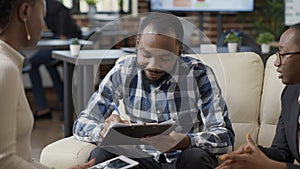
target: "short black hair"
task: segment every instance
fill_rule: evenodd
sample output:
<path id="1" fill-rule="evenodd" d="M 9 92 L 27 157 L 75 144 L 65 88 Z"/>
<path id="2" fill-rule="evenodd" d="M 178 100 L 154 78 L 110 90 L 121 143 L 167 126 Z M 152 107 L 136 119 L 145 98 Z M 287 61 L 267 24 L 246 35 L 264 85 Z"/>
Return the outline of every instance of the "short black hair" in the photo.
<path id="1" fill-rule="evenodd" d="M 159 34 L 167 35 L 174 32 L 176 36 L 175 38 L 181 43 L 183 42 L 183 27 L 181 22 L 176 16 L 169 14 L 164 13 L 160 13 L 154 12 L 155 13 L 150 13 L 147 17 L 143 19 L 139 27 L 138 31 L 138 35 L 141 35 L 146 27 L 149 25 L 151 25 L 157 32 Z"/>
<path id="2" fill-rule="evenodd" d="M 300 47 L 300 23 L 297 23 L 293 25 L 288 28 L 291 29 L 295 30 L 295 34 L 296 34 L 294 37 L 294 41 L 296 44 L 296 45 Z"/>

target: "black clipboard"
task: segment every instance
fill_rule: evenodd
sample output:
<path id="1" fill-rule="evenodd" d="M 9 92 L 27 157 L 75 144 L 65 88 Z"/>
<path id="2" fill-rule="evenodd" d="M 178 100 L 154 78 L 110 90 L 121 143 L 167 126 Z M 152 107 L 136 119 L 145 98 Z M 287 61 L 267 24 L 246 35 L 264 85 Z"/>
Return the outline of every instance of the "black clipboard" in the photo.
<path id="1" fill-rule="evenodd" d="M 106 135 L 102 141 L 100 145 L 101 146 L 123 145 L 139 145 L 146 144 L 140 141 L 141 137 L 149 136 L 155 136 L 161 134 L 166 134 L 166 135 L 174 131 L 175 127 L 174 123 L 170 122 L 165 122 L 167 123 L 152 124 L 154 123 L 134 124 L 122 124 L 118 123 L 111 125 Z"/>

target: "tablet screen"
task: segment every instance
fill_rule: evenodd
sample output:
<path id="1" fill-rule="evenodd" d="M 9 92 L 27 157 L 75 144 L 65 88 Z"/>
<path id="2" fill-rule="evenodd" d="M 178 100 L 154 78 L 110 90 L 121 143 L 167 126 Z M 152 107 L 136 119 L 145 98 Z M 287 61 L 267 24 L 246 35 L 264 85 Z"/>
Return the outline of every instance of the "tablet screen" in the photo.
<path id="1" fill-rule="evenodd" d="M 111 161 L 110 161 L 108 165 L 107 166 L 107 167 L 112 168 L 119 168 L 124 167 L 129 165 L 130 164 L 126 162 L 121 160 L 122 159 L 116 159 Z"/>
<path id="2" fill-rule="evenodd" d="M 138 165 L 139 164 L 138 162 L 126 157 L 126 156 L 121 155 L 119 156 L 114 158 L 103 162 L 96 165 L 88 169 L 127 169 Z"/>

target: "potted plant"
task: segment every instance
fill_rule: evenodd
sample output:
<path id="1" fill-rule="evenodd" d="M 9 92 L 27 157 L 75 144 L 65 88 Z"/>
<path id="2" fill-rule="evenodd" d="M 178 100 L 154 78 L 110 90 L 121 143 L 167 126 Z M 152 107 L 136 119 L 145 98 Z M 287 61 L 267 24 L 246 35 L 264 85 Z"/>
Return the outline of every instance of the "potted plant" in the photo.
<path id="1" fill-rule="evenodd" d="M 261 52 L 264 53 L 269 53 L 270 51 L 270 47 L 269 43 L 275 41 L 275 37 L 272 33 L 268 32 L 262 32 L 262 34 L 261 32 L 257 38 L 256 37 L 256 42 L 261 45 Z"/>
<path id="2" fill-rule="evenodd" d="M 228 52 L 235 52 L 237 51 L 238 43 L 241 41 L 240 34 L 239 32 L 231 31 L 232 32 L 228 32 L 225 37 L 224 42 L 227 43 L 228 48 Z"/>
<path id="3" fill-rule="evenodd" d="M 97 12 L 97 10 L 96 5 L 99 0 L 84 0 L 88 5 L 89 9 L 87 13 L 88 18 L 90 27 L 95 27 L 96 25 L 95 15 Z"/>
<path id="4" fill-rule="evenodd" d="M 80 51 L 81 46 L 79 41 L 78 38 L 73 38 L 75 39 L 72 39 L 70 46 L 70 52 L 72 56 L 78 56 L 78 55 Z"/>
<path id="5" fill-rule="evenodd" d="M 99 1 L 97 0 L 85 0 L 85 2 L 89 5 L 97 5 L 95 4 Z"/>

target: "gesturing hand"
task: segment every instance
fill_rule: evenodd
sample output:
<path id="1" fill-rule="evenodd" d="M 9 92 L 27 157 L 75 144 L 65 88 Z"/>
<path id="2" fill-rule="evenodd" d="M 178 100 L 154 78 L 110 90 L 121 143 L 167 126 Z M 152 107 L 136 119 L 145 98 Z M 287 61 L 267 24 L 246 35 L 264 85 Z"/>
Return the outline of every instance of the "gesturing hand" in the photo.
<path id="1" fill-rule="evenodd" d="M 268 169 L 272 169 L 284 167 L 285 165 L 284 163 L 280 163 L 270 159 L 255 145 L 250 135 L 247 135 L 247 143 L 239 148 L 239 149 L 233 152 L 220 156 L 220 158 L 223 162 L 222 164 L 215 168 L 218 169 Z"/>
<path id="2" fill-rule="evenodd" d="M 77 165 L 70 168 L 68 169 L 86 169 L 93 166 L 95 164 L 96 158 L 93 158 L 93 159 L 86 163 L 81 165 Z"/>

